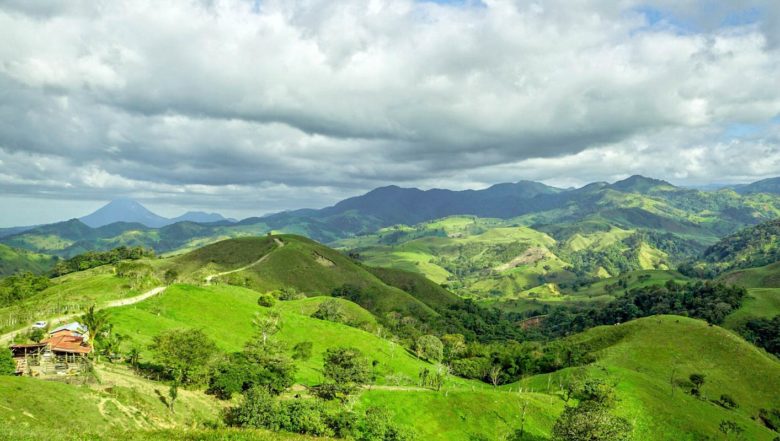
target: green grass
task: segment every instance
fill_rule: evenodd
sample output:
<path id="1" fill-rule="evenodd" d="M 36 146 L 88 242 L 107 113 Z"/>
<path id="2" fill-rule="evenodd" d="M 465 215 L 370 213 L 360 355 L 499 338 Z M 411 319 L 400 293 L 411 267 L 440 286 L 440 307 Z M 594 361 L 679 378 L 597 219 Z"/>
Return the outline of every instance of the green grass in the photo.
<path id="1" fill-rule="evenodd" d="M 747 297 L 743 300 L 743 304 L 739 309 L 728 316 L 725 321 L 723 326 L 734 330 L 750 318 L 772 318 L 780 314 L 780 288 L 749 288 Z"/>
<path id="2" fill-rule="evenodd" d="M 654 285 L 662 285 L 671 280 L 682 282 L 690 280 L 689 278 L 675 271 L 655 270 L 630 271 L 617 277 L 606 278 L 595 282 L 587 287 L 580 288 L 575 292 L 570 289 L 566 291 L 575 296 L 584 298 L 591 297 L 604 296 L 607 292 L 607 285 L 613 285 L 622 279 L 627 281 L 629 290 Z M 625 290 L 621 289 L 614 292 L 621 295 Z"/>
<path id="3" fill-rule="evenodd" d="M 153 337 L 164 330 L 178 328 L 200 328 L 215 341 L 221 350 L 228 352 L 239 351 L 253 336 L 252 320 L 255 313 L 269 309 L 257 306 L 258 292 L 244 288 L 228 286 L 199 287 L 186 285 L 173 285 L 163 294 L 135 305 L 113 309 L 111 319 L 117 332 L 128 335 L 141 350 L 145 359 L 152 357 L 147 348 Z M 327 348 L 339 346 L 352 346 L 361 350 L 370 358 L 378 361 L 377 371 L 379 383 L 385 383 L 387 375 L 400 374 L 410 379 L 416 379 L 420 369 L 429 365 L 408 354 L 404 348 L 363 330 L 341 324 L 315 319 L 299 313 L 302 305 L 306 308 L 318 299 L 304 301 L 280 302 L 273 308 L 281 313 L 283 326 L 277 337 L 291 348 L 299 342 L 309 341 L 313 342 L 313 358 L 300 364 L 297 381 L 308 385 L 320 383 L 321 379 L 322 354 Z M 359 306 L 353 305 L 352 310 L 356 311 Z"/>
<path id="4" fill-rule="evenodd" d="M 732 284 L 748 288 L 780 288 L 780 262 L 764 266 L 733 271 L 720 276 L 718 280 L 728 284 Z"/>
<path id="5" fill-rule="evenodd" d="M 733 420 L 746 429 L 746 440 L 771 440 L 776 435 L 753 420 L 759 408 L 780 407 L 780 362 L 723 328 L 708 325 L 702 321 L 674 316 L 657 316 L 637 320 L 617 326 L 598 327 L 576 336 L 572 340 L 587 343 L 599 350 L 597 362 L 586 369 L 596 376 L 605 376 L 616 383 L 621 401 L 617 410 L 635 424 L 637 440 L 694 440 L 706 435 L 720 440 L 718 426 L 722 420 Z M 687 377 L 692 373 L 702 373 L 707 377 L 702 393 L 711 401 L 723 394 L 730 394 L 740 406 L 737 410 L 727 410 L 711 402 L 695 398 L 686 392 Z M 552 374 L 532 377 L 523 381 L 521 385 L 538 391 L 557 390 L 559 381 L 573 373 L 571 369 Z M 681 384 L 673 393 L 670 381 L 672 377 Z"/>
<path id="6" fill-rule="evenodd" d="M 393 415 L 393 420 L 402 425 L 413 428 L 421 440 L 462 441 L 473 440 L 475 435 L 482 435 L 485 439 L 500 440 L 520 427 L 520 415 L 523 404 L 527 402 L 525 430 L 529 433 L 539 435 L 548 435 L 557 416 L 562 410 L 563 402 L 558 398 L 549 395 L 488 390 L 457 390 L 445 392 L 419 391 L 375 390 L 362 393 L 359 404 L 364 407 L 370 405 L 386 407 Z"/>
<path id="7" fill-rule="evenodd" d="M 232 285 L 243 286 L 262 292 L 289 287 L 295 288 L 309 296 L 330 295 L 334 289 L 347 285 L 361 287 L 361 293 L 357 303 L 374 313 L 381 315 L 391 311 L 398 311 L 424 318 L 437 314 L 429 306 L 400 289 L 387 285 L 365 268 L 339 252 L 303 237 L 290 235 L 273 236 L 284 243 L 283 247 L 275 247 L 263 262 L 245 270 L 225 276 L 223 280 Z M 219 244 L 234 247 L 241 247 L 240 243 L 230 240 Z"/>
<path id="8" fill-rule="evenodd" d="M 134 288 L 130 280 L 115 275 L 113 266 L 107 265 L 85 271 L 78 272 L 52 279 L 53 286 L 20 302 L 4 308 L 0 308 L 0 331 L 6 331 L 16 329 L 32 322 L 75 312 L 81 312 L 93 304 L 100 305 L 110 301 L 137 295 L 152 286 L 141 285 Z"/>
<path id="9" fill-rule="evenodd" d="M 187 433 L 186 428 L 191 428 L 208 421 L 217 421 L 223 403 L 199 391 L 181 390 L 176 405 L 176 413 L 171 413 L 156 393 L 167 394 L 167 386 L 135 375 L 126 367 L 103 364 L 96 367 L 97 380 L 86 385 L 47 381 L 33 378 L 0 376 L 0 439 L 29 440 L 51 439 L 58 440 L 160 439 L 155 437 L 147 437 L 147 432 L 178 426 L 182 435 Z"/>
<path id="10" fill-rule="evenodd" d="M 50 270 L 56 262 L 56 257 L 43 254 L 39 254 L 24 250 L 15 249 L 6 245 L 0 244 L 0 277 L 16 273 L 17 272 L 23 272 L 27 271 L 37 273 L 44 273 Z"/>
<path id="11" fill-rule="evenodd" d="M 323 302 L 328 301 L 334 301 L 340 304 L 345 315 L 346 322 L 354 326 L 371 332 L 377 330 L 379 325 L 375 316 L 358 305 L 345 299 L 326 296 L 317 296 L 299 300 L 285 301 L 278 302 L 273 309 L 285 312 L 299 314 L 299 315 L 310 316 L 315 313 Z"/>

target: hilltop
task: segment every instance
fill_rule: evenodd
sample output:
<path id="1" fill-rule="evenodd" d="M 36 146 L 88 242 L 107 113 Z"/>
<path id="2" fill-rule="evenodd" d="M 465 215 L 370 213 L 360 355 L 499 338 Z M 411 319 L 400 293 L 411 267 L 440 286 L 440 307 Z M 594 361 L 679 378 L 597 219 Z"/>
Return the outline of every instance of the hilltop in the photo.
<path id="1" fill-rule="evenodd" d="M 729 331 L 698 320 L 675 316 L 656 316 L 639 319 L 617 326 L 598 327 L 572 337 L 570 341 L 584 345 L 596 354 L 598 360 L 585 368 L 593 375 L 605 378 L 616 384 L 620 399 L 619 412 L 635 423 L 637 440 L 697 440 L 706 437 L 717 439 L 722 436 L 718 428 L 722 420 L 733 420 L 746 429 L 746 439 L 771 440 L 778 435 L 754 420 L 760 408 L 780 407 L 780 363 L 774 358 Z M 554 390 L 578 374 L 575 369 L 567 369 L 554 374 L 537 376 L 523 381 L 520 386 L 537 390 Z M 688 392 L 691 387 L 688 377 L 693 373 L 701 373 L 706 377 L 703 389 L 704 399 L 696 398 Z M 739 404 L 738 408 L 729 410 L 715 403 L 722 394 L 728 394 Z M 518 385 L 504 386 L 517 389 Z"/>

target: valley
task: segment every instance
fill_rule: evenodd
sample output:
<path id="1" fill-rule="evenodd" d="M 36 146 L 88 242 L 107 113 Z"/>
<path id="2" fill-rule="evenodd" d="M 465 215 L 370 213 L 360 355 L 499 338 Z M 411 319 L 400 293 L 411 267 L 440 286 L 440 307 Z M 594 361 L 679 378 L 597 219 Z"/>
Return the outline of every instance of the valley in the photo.
<path id="1" fill-rule="evenodd" d="M 29 253 L 51 253 L 47 266 L 18 265 L 11 276 L 0 280 L 0 332 L 7 343 L 35 342 L 30 324 L 44 320 L 48 329 L 73 321 L 93 320 L 83 312 L 92 306 L 100 324 L 87 373 L 40 378 L 0 376 L 0 418 L 0 435 L 10 439 L 156 439 L 304 440 L 327 436 L 366 440 L 552 440 L 566 414 L 586 402 L 588 386 L 613 391 L 609 414 L 628 425 L 632 440 L 684 440 L 721 439 L 725 420 L 746 439 L 775 440 L 774 411 L 780 415 L 780 362 L 771 338 L 780 307 L 774 222 L 754 224 L 776 212 L 728 189 L 714 194 L 674 188 L 654 180 L 634 180 L 579 190 L 595 198 L 586 203 L 559 189 L 533 193 L 534 211 L 529 213 L 484 211 L 497 217 L 461 214 L 388 225 L 379 211 L 366 216 L 377 230 L 364 232 L 365 222 L 353 224 L 349 233 L 333 233 L 328 244 L 288 232 L 301 230 L 296 224 L 272 228 L 270 219 L 259 223 L 177 224 L 156 228 L 114 224 L 93 229 L 74 221 L 40 227 L 0 239 Z M 366 375 L 351 387 L 332 382 L 333 350 L 359 354 L 353 363 L 365 363 Z M 160 347 L 162 339 L 181 339 L 168 351 L 187 348 L 186 358 L 204 351 L 202 361 L 170 370 Z M 55 395 L 59 403 L 79 403 L 81 422 L 64 432 L 56 422 L 67 414 L 40 397 Z M 751 219 L 718 216 L 710 221 L 705 213 L 720 198 L 739 203 Z M 251 406 L 270 406 L 290 420 L 262 419 Z M 341 215 L 325 209 L 326 216 L 361 218 L 351 200 Z M 367 435 L 365 424 L 384 426 L 384 435 Z M 257 383 L 270 389 L 271 396 L 257 395 Z M 773 201 L 775 196 L 754 193 L 750 198 Z M 304 212 L 310 228 L 315 215 Z M 704 207 L 690 209 L 691 199 Z"/>

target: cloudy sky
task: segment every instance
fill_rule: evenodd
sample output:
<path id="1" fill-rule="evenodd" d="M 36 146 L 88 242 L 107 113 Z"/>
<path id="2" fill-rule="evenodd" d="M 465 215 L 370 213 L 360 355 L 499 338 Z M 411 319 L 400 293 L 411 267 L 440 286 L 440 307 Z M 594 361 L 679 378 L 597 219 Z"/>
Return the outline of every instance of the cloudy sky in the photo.
<path id="1" fill-rule="evenodd" d="M 293 208 L 323 206 L 384 184 L 461 189 L 527 179 L 565 187 L 641 173 L 684 185 L 745 182 L 780 175 L 780 1 L 688 0 L 497 0 L 441 2 L 402 0 L 202 0 L 198 1 L 0 0 L 0 226 L 46 222 L 81 215 L 120 195 L 136 198 L 167 216 L 189 209 L 205 209 L 239 217 Z"/>

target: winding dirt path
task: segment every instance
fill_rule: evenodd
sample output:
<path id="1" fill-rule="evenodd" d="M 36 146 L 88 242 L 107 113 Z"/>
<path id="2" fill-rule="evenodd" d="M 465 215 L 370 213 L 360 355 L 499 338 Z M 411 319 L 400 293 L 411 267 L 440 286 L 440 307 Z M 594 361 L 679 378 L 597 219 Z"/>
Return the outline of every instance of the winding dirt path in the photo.
<path id="1" fill-rule="evenodd" d="M 115 300 L 108 302 L 96 308 L 99 310 L 110 308 L 126 306 L 138 303 L 160 294 L 166 290 L 167 286 L 159 286 L 137 296 L 128 298 Z M 207 276 L 205 279 L 207 285 L 210 284 L 212 279 L 222 276 L 246 270 L 259 264 L 266 260 L 271 253 L 269 252 L 256 261 L 240 268 Z M 29 329 L 29 325 L 19 329 L 0 335 L 0 343 L 11 341 L 16 335 Z M 53 324 L 70 320 L 81 315 L 79 312 L 50 318 L 46 320 Z M 284 242 L 277 238 L 273 239 L 278 249 L 285 246 Z"/>
<path id="2" fill-rule="evenodd" d="M 135 304 L 162 293 L 166 289 L 165 285 L 160 287 L 156 287 L 140 295 L 133 297 L 111 301 L 103 305 L 96 308 L 98 310 L 109 308 L 125 306 Z M 22 328 L 0 335 L 0 342 L 11 341 L 16 335 L 29 329 L 29 325 Z M 83 314 L 80 313 L 74 313 L 55 317 L 46 320 L 53 324 L 70 320 Z"/>
<path id="3" fill-rule="evenodd" d="M 258 260 L 240 268 L 206 276 L 205 281 L 206 285 L 210 285 L 213 279 L 223 276 L 243 271 L 253 267 L 265 261 L 270 255 L 273 250 L 267 253 Z M 277 238 L 273 238 L 274 241 L 278 248 L 284 247 L 285 245 L 283 241 Z"/>

